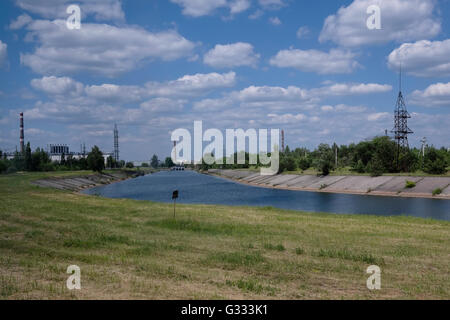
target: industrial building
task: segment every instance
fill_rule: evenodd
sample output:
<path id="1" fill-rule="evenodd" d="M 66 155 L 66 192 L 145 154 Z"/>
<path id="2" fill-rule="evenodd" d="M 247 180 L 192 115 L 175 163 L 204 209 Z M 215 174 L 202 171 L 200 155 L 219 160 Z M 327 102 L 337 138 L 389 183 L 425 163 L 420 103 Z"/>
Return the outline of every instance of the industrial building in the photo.
<path id="1" fill-rule="evenodd" d="M 48 153 L 51 160 L 51 161 L 55 162 L 59 162 L 63 160 L 67 160 L 70 156 L 73 159 L 78 160 L 83 158 L 87 158 L 87 154 L 85 150 L 85 146 L 83 144 L 81 152 L 71 152 L 69 146 L 66 145 L 52 144 L 47 147 L 47 153 Z M 106 165 L 108 157 L 112 157 L 115 155 L 112 153 L 103 153 L 103 155 Z"/>
<path id="2" fill-rule="evenodd" d="M 50 144 L 44 149 L 48 154 L 52 162 L 61 162 L 63 159 L 66 160 L 70 157 L 77 160 L 84 158 L 87 158 L 86 147 L 83 143 L 80 152 L 72 152 L 67 144 Z M 14 158 L 18 154 L 23 155 L 25 152 L 25 145 L 24 122 L 24 114 L 20 112 L 20 150 L 17 150 L 17 146 L 15 152 L 4 152 L 6 158 L 10 160 Z M 117 161 L 119 161 L 119 135 L 117 125 L 115 125 L 114 130 L 114 151 L 107 153 L 102 153 L 106 164 L 109 157 L 113 157 Z"/>

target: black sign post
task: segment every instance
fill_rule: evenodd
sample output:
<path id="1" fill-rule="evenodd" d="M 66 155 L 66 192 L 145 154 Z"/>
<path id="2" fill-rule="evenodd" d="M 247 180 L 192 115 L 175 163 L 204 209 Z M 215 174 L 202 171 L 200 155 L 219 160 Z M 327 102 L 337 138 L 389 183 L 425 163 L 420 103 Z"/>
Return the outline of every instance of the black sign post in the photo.
<path id="1" fill-rule="evenodd" d="M 173 191 L 172 199 L 174 200 L 174 220 L 175 218 L 175 214 L 176 202 L 177 197 L 178 199 L 178 194 L 179 194 L 178 190 L 174 190 L 176 191 Z"/>

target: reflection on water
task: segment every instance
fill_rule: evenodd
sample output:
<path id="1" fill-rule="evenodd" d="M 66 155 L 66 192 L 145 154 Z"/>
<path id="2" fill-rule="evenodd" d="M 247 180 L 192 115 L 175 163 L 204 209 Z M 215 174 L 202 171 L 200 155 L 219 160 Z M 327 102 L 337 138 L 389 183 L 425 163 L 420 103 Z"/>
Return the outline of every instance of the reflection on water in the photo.
<path id="1" fill-rule="evenodd" d="M 127 198 L 139 200 L 149 200 L 159 202 L 170 202 L 173 190 L 180 190 L 178 202 L 192 204 L 216 204 L 246 206 L 269 206 L 286 209 L 316 212 L 343 213 L 352 214 L 370 214 L 387 216 L 396 215 L 403 215 L 444 220 L 450 220 L 450 201 L 433 199 L 388 197 L 310 192 L 270 189 L 251 186 L 241 184 L 219 178 L 190 171 L 178 172 L 162 172 L 105 186 L 99 187 L 85 191 L 88 194 L 97 194 L 101 196 L 113 198 Z"/>

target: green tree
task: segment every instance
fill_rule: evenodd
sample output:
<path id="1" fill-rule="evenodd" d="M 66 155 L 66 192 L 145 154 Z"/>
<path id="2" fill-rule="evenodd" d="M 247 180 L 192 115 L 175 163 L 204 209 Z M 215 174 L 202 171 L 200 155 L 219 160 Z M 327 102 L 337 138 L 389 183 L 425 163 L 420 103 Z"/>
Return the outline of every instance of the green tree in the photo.
<path id="1" fill-rule="evenodd" d="M 424 170 L 426 173 L 433 174 L 442 174 L 446 173 L 446 165 L 447 167 L 446 161 L 445 154 L 439 150 L 438 150 L 433 147 L 431 147 L 426 150 L 424 162 Z"/>
<path id="2" fill-rule="evenodd" d="M 72 154 L 69 154 L 67 157 L 66 161 L 66 165 L 72 170 L 74 169 L 74 160 Z"/>
<path id="3" fill-rule="evenodd" d="M 110 155 L 107 159 L 107 168 L 115 168 L 117 167 L 117 163 L 115 159 L 111 156 Z"/>
<path id="4" fill-rule="evenodd" d="M 28 142 L 25 151 L 24 159 L 25 163 L 25 170 L 30 171 L 32 170 L 32 154 L 31 149 L 30 142 Z"/>
<path id="5" fill-rule="evenodd" d="M 374 170 L 379 170 L 383 172 L 395 172 L 396 170 L 395 160 L 397 147 L 395 142 L 391 138 L 384 136 L 374 138 L 371 142 L 373 152 L 370 162 L 372 168 L 377 168 Z"/>
<path id="6" fill-rule="evenodd" d="M 375 154 L 373 158 L 370 160 L 366 170 L 370 173 L 372 177 L 375 177 L 383 175 L 385 168 L 381 159 L 380 160 L 380 156 L 377 154 Z"/>
<path id="7" fill-rule="evenodd" d="M 37 148 L 35 152 L 33 154 L 32 152 L 31 161 L 31 171 L 41 171 L 41 153 L 40 148 Z"/>
<path id="8" fill-rule="evenodd" d="M 0 173 L 1 173 L 5 172 L 8 168 L 7 162 L 5 160 L 1 159 L 0 160 Z"/>
<path id="9" fill-rule="evenodd" d="M 87 159 L 85 158 L 80 158 L 78 162 L 79 168 L 81 170 L 88 170 L 88 166 Z"/>
<path id="10" fill-rule="evenodd" d="M 400 154 L 399 161 L 399 167 L 398 169 L 402 172 L 414 172 L 418 169 L 420 165 L 419 156 L 418 151 L 417 153 L 410 149 L 403 149 Z"/>
<path id="11" fill-rule="evenodd" d="M 165 167 L 170 168 L 172 168 L 174 165 L 175 167 L 175 165 L 171 157 L 166 157 L 165 162 Z"/>
<path id="12" fill-rule="evenodd" d="M 311 166 L 311 161 L 309 157 L 301 157 L 298 162 L 298 165 L 300 169 L 305 170 L 309 169 Z"/>
<path id="13" fill-rule="evenodd" d="M 150 167 L 157 168 L 158 168 L 159 164 L 159 160 L 156 154 L 154 154 L 151 159 L 150 165 L 152 166 Z"/>
<path id="14" fill-rule="evenodd" d="M 65 166 L 66 164 L 66 156 L 64 152 L 62 152 L 60 160 L 60 164 L 61 166 Z"/>
<path id="15" fill-rule="evenodd" d="M 294 171 L 297 169 L 297 165 L 295 160 L 294 157 L 290 156 L 284 156 L 280 159 L 279 172 L 290 171 Z"/>
<path id="16" fill-rule="evenodd" d="M 104 170 L 105 166 L 103 155 L 99 148 L 96 146 L 94 146 L 91 151 L 88 155 L 87 160 L 87 164 L 89 169 L 94 171 L 95 172 L 101 172 Z"/>
<path id="17" fill-rule="evenodd" d="M 134 168 L 134 163 L 132 162 L 127 162 L 126 164 L 126 168 L 131 168 L 129 169 Z"/>
<path id="18" fill-rule="evenodd" d="M 315 162 L 315 166 L 317 170 L 321 171 L 322 175 L 329 175 L 330 171 L 334 169 L 334 153 L 332 149 L 328 144 L 320 144 L 316 152 L 317 153 L 317 157 Z"/>
<path id="19" fill-rule="evenodd" d="M 354 170 L 359 173 L 365 173 L 366 168 L 363 163 L 361 159 L 359 159 L 357 163 L 354 167 Z"/>

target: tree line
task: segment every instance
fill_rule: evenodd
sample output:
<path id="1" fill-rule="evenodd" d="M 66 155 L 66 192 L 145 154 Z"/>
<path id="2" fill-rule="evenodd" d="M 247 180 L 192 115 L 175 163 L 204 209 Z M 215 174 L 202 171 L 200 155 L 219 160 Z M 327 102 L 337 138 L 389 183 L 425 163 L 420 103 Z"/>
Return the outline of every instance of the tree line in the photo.
<path id="1" fill-rule="evenodd" d="M 102 152 L 98 146 L 93 147 L 86 157 L 75 158 L 70 154 L 66 155 L 62 153 L 59 161 L 52 161 L 49 155 L 44 149 L 37 148 L 33 153 L 29 142 L 27 144 L 24 153 L 16 152 L 12 159 L 7 159 L 7 155 L 0 150 L 0 173 L 14 173 L 20 171 L 40 172 L 53 171 L 68 171 L 91 170 L 97 172 L 101 172 L 105 169 L 126 168 L 134 168 L 133 162 L 126 162 L 123 160 L 117 161 L 110 155 L 106 160 L 106 164 Z M 170 168 L 175 165 L 170 157 L 167 157 L 162 164 L 154 154 L 149 163 L 141 163 L 142 167 L 151 167 L 156 168 L 163 167 Z"/>
<path id="2" fill-rule="evenodd" d="M 102 151 L 95 145 L 87 155 L 87 157 L 75 158 L 70 154 L 69 155 L 61 154 L 61 161 L 52 161 L 49 155 L 44 149 L 37 148 L 33 153 L 29 142 L 27 144 L 23 154 L 17 151 L 12 159 L 7 159 L 7 155 L 0 150 L 0 173 L 13 173 L 19 171 L 30 171 L 34 172 L 45 171 L 65 171 L 90 170 L 100 172 L 107 168 L 124 167 L 126 163 L 122 162 L 116 163 L 112 157 L 108 157 L 106 166 Z"/>
<path id="3" fill-rule="evenodd" d="M 427 146 L 423 155 L 423 150 L 415 148 L 399 148 L 395 141 L 386 136 L 380 136 L 357 144 L 339 145 L 320 144 L 317 148 L 312 151 L 306 148 L 298 148 L 292 150 L 287 146 L 284 151 L 280 153 L 280 160 L 279 173 L 293 171 L 305 171 L 312 168 L 324 176 L 335 170 L 346 168 L 354 172 L 376 176 L 388 173 L 413 173 L 419 171 L 431 174 L 445 174 L 450 166 L 450 151 L 444 148 L 438 149 L 432 146 Z M 204 161 L 199 168 L 203 170 L 212 169 L 243 169 L 253 167 L 262 167 L 259 158 L 256 166 L 249 163 L 250 155 L 245 153 L 245 164 L 228 165 L 225 157 L 221 164 L 208 165 Z M 234 156 L 236 161 L 238 155 L 236 152 Z"/>
<path id="4" fill-rule="evenodd" d="M 450 166 L 450 151 L 444 148 L 438 149 L 432 146 L 427 146 L 424 151 L 416 148 L 409 149 L 405 148 L 399 149 L 395 141 L 385 135 L 373 139 L 347 145 L 335 145 L 321 144 L 312 151 L 306 148 L 298 148 L 292 150 L 287 146 L 284 152 L 280 152 L 280 159 L 279 172 L 302 171 L 313 169 L 323 175 L 327 175 L 333 171 L 345 168 L 358 173 L 378 176 L 387 173 L 413 173 L 419 171 L 431 174 L 445 174 Z M 0 151 L 0 173 L 11 173 L 19 171 L 30 171 L 91 170 L 100 172 L 106 168 L 134 168 L 134 163 L 122 161 L 117 162 L 112 157 L 108 157 L 105 164 L 103 154 L 97 146 L 93 147 L 86 157 L 76 159 L 71 155 L 61 155 L 61 161 L 51 161 L 47 152 L 38 147 L 33 153 L 29 142 L 23 154 L 17 152 L 11 161 L 7 159 L 5 154 Z M 245 164 L 237 164 L 238 153 L 233 154 L 235 164 L 229 165 L 226 158 L 221 159 L 223 164 L 206 164 L 204 160 L 201 165 L 196 167 L 202 170 L 215 169 L 243 169 L 252 167 L 263 167 L 257 155 L 253 156 L 257 159 L 257 165 L 250 164 L 251 154 L 244 152 Z M 157 155 L 153 155 L 148 164 L 143 162 L 142 167 L 160 168 L 161 167 L 170 168 L 175 165 L 169 156 L 163 162 L 158 159 Z"/>

